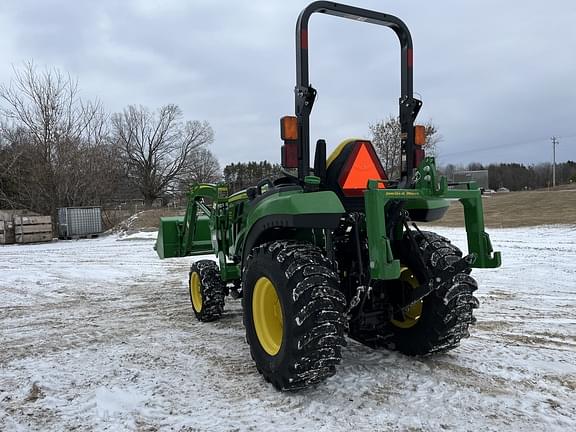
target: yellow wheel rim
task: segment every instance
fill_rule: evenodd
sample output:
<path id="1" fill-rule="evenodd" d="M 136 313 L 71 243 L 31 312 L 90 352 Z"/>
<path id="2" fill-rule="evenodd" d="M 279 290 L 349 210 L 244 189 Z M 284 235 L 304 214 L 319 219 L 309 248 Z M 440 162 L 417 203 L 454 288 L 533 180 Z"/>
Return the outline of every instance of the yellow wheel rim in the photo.
<path id="1" fill-rule="evenodd" d="M 201 312 L 203 303 L 202 301 L 201 288 L 200 278 L 197 272 L 192 272 L 190 279 L 190 291 L 193 307 L 196 312 L 199 313 Z"/>
<path id="2" fill-rule="evenodd" d="M 410 328 L 417 324 L 421 316 L 423 308 L 423 300 L 419 300 L 419 301 L 403 309 L 402 310 L 403 319 L 399 320 L 391 320 L 391 323 L 397 327 L 405 329 Z M 418 281 L 412 271 L 404 266 L 401 270 L 400 280 L 411 287 L 416 288 L 420 286 Z"/>
<path id="3" fill-rule="evenodd" d="M 280 350 L 282 344 L 283 334 L 283 316 L 280 301 L 274 284 L 267 277 L 261 277 L 256 283 L 254 287 L 252 302 L 252 315 L 257 337 L 261 346 L 265 352 L 272 356 L 276 355 Z"/>

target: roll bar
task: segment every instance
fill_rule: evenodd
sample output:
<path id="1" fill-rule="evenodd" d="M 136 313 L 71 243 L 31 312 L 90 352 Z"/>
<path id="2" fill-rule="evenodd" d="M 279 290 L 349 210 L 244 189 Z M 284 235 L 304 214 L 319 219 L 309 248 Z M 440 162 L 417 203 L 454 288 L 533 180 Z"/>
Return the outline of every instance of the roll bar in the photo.
<path id="1" fill-rule="evenodd" d="M 413 99 L 413 49 L 411 36 L 409 30 L 402 20 L 394 16 L 369 10 L 327 1 L 316 1 L 307 6 L 299 15 L 296 26 L 296 76 L 295 99 L 295 113 L 298 120 L 298 176 L 301 181 L 309 174 L 310 143 L 309 118 L 317 91 L 309 84 L 308 40 L 308 23 L 311 15 L 315 13 L 322 13 L 335 16 L 379 25 L 391 28 L 397 34 L 401 47 L 401 94 L 399 102 L 400 109 L 399 113 L 401 126 L 402 152 L 402 180 L 409 182 L 414 166 L 414 121 L 422 104 L 419 100 Z"/>

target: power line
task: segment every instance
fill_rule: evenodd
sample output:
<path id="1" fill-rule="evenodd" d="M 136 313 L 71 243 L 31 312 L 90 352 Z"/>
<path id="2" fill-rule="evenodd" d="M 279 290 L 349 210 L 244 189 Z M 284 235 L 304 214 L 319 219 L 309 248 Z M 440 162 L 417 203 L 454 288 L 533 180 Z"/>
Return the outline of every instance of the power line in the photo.
<path id="1" fill-rule="evenodd" d="M 543 138 L 513 143 L 502 144 L 493 146 L 465 150 L 441 155 L 443 157 L 482 152 L 492 150 L 503 148 L 507 148 L 520 146 L 528 144 L 537 143 L 542 143 L 549 138 Z M 576 133 L 568 135 L 561 136 L 557 136 L 556 139 L 561 138 L 571 138 L 576 137 Z"/>

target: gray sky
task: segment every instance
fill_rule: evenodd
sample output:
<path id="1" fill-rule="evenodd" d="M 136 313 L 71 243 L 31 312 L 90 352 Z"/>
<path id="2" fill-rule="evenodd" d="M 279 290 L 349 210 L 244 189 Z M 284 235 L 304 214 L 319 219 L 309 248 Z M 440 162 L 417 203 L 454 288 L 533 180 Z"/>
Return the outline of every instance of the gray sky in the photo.
<path id="1" fill-rule="evenodd" d="M 264 159 L 280 161 L 279 117 L 293 113 L 293 88 L 295 80 L 294 26 L 298 13 L 309 1 L 252 0 L 248 1 L 200 0 L 66 1 L 1 0 L 0 7 L 0 82 L 10 81 L 12 67 L 32 58 L 38 66 L 55 66 L 78 77 L 83 97 L 99 97 L 109 111 L 115 112 L 130 104 L 142 104 L 154 108 L 173 102 L 182 108 L 187 119 L 209 120 L 217 135 L 212 150 L 222 163 Z M 560 136 L 557 161 L 576 160 L 576 3 L 572 0 L 461 1 L 350 0 L 354 5 L 397 15 L 410 26 L 414 42 L 415 89 L 425 102 L 418 120 L 434 120 L 444 138 L 439 148 L 441 163 L 513 161 L 535 163 L 551 160 L 550 135 Z M 311 81 L 319 93 L 312 116 L 312 139 L 326 138 L 330 149 L 348 136 L 368 136 L 368 124 L 396 113 L 399 90 L 399 48 L 392 30 L 316 14 L 309 25 Z"/>

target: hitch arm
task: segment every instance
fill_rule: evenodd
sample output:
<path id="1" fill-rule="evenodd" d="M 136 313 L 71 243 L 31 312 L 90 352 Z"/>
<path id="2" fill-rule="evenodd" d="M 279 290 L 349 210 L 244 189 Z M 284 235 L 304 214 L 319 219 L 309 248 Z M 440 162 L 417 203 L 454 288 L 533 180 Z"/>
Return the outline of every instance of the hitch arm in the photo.
<path id="1" fill-rule="evenodd" d="M 432 187 L 428 188 L 420 182 L 420 188 L 414 189 L 379 189 L 380 180 L 369 180 L 368 189 L 364 192 L 371 278 L 384 280 L 395 279 L 400 276 L 400 261 L 394 258 L 386 229 L 386 216 L 385 208 L 388 202 L 395 200 L 407 201 L 411 200 L 442 199 L 457 199 L 464 206 L 465 225 L 467 233 L 468 253 L 476 257 L 470 267 L 481 268 L 495 268 L 501 265 L 501 253 L 493 251 L 489 236 L 485 231 L 482 204 L 482 198 L 479 190 L 472 188 L 468 190 L 449 190 L 445 181 L 441 181 L 439 188 Z"/>

